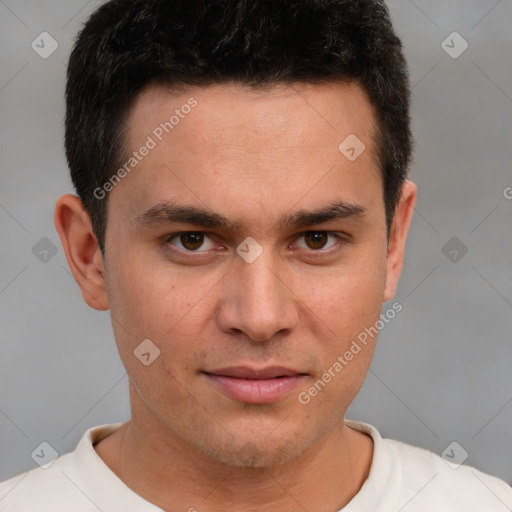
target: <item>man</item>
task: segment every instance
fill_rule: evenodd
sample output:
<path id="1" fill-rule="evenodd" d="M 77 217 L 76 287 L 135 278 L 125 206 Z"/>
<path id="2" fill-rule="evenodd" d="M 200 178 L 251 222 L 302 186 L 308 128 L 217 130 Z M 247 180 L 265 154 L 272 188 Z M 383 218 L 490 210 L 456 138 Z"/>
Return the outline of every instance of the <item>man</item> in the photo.
<path id="1" fill-rule="evenodd" d="M 374 351 L 379 325 L 402 307 L 397 303 L 382 305 L 393 298 L 402 267 L 406 238 L 416 198 L 416 186 L 406 178 L 411 152 L 408 78 L 399 40 L 393 32 L 385 5 L 377 0 L 290 1 L 114 0 L 99 8 L 84 27 L 70 57 L 66 95 L 66 152 L 78 196 L 64 195 L 57 202 L 54 218 L 71 270 L 89 307 L 110 311 L 117 346 L 128 375 L 132 420 L 88 429 L 74 452 L 0 484 L 1 511 L 298 511 L 499 511 L 512 507 L 512 490 L 506 483 L 469 467 L 450 468 L 437 454 L 382 438 L 373 426 L 345 419 L 345 412 L 362 385 Z"/>

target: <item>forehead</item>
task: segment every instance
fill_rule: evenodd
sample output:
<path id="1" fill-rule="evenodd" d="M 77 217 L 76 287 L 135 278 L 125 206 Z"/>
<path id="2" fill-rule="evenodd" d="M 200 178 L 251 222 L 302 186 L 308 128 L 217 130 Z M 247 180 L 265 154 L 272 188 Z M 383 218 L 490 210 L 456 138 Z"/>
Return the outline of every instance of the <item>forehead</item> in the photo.
<path id="1" fill-rule="evenodd" d="M 381 177 L 374 145 L 374 113 L 364 91 L 354 83 L 320 84 L 295 84 L 253 89 L 246 86 L 229 83 L 204 87 L 191 87 L 179 90 L 159 86 L 152 87 L 140 94 L 128 114 L 125 163 L 143 146 L 152 146 L 129 172 L 123 183 L 112 191 L 112 197 L 125 192 L 125 202 L 132 212 L 145 210 L 163 201 L 172 202 L 178 198 L 218 212 L 246 204 L 264 213 L 277 204 L 289 209 L 303 196 L 303 206 L 318 199 L 344 200 L 352 204 L 368 202 L 376 189 L 381 196 Z M 348 158 L 343 151 L 352 147 L 365 150 L 355 159 Z M 345 198 L 337 193 L 344 190 Z"/>
<path id="2" fill-rule="evenodd" d="M 258 142 L 264 143 L 258 149 L 272 150 L 277 146 L 300 144 L 303 148 L 311 149 L 320 142 L 319 149 L 332 147 L 332 139 L 337 140 L 344 135 L 356 134 L 371 146 L 375 122 L 373 109 L 364 90 L 354 82 L 343 82 L 319 84 L 300 83 L 253 87 L 228 82 L 204 87 L 182 87 L 178 89 L 162 86 L 153 86 L 138 95 L 127 116 L 128 136 L 128 147 L 136 146 L 138 137 L 151 133 L 162 142 L 161 137 L 182 144 L 184 140 L 209 145 L 220 144 L 235 137 L 242 143 L 251 142 L 250 147 L 255 149 Z M 186 128 L 193 123 L 194 133 Z M 279 139 L 274 138 L 275 130 L 279 131 Z M 187 117 L 193 120 L 186 123 L 181 122 Z M 160 125 L 167 123 L 167 130 Z M 190 108 L 192 101 L 195 106 Z"/>

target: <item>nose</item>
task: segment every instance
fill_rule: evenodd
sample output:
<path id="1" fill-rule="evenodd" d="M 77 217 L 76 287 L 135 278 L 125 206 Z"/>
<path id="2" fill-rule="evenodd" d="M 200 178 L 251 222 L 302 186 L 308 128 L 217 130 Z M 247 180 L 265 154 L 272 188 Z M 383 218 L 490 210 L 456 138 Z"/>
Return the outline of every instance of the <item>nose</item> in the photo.
<path id="1" fill-rule="evenodd" d="M 234 261 L 232 270 L 225 278 L 222 297 L 217 307 L 217 321 L 220 329 L 224 332 L 232 334 L 242 332 L 253 341 L 262 342 L 272 339 L 277 333 L 288 334 L 297 326 L 299 318 L 298 305 L 298 297 L 287 281 L 283 265 L 277 264 L 270 253 L 265 250 L 255 261 L 249 263 L 240 258 Z"/>

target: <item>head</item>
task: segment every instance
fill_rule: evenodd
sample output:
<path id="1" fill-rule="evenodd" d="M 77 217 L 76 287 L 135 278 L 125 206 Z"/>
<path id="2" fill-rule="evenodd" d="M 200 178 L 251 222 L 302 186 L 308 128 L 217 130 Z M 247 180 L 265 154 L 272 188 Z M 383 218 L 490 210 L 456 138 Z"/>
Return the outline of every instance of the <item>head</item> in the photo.
<path id="1" fill-rule="evenodd" d="M 110 310 L 116 342 L 131 383 L 132 414 L 161 427 L 208 456 L 229 465 L 275 465 L 299 456 L 328 434 L 341 420 L 365 378 L 377 336 L 353 343 L 378 322 L 383 302 L 392 299 L 402 267 L 404 246 L 416 194 L 414 185 L 406 179 L 411 153 L 408 78 L 400 44 L 382 1 L 326 0 L 295 1 L 237 0 L 206 2 L 199 0 L 114 1 L 97 9 L 79 35 L 70 58 L 66 94 L 66 154 L 78 196 L 63 196 L 57 203 L 55 220 L 69 263 L 87 304 L 99 310 Z M 221 368 L 241 366 L 257 369 L 280 366 L 302 375 L 289 391 L 277 399 L 242 399 L 229 393 L 214 376 Z M 150 353 L 144 364 L 135 354 Z"/>

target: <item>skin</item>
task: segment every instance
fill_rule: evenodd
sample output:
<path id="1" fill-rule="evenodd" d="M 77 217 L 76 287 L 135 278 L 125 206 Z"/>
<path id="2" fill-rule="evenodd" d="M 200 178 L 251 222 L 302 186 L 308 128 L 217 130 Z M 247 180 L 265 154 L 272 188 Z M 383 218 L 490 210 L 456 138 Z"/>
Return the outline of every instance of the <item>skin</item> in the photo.
<path id="1" fill-rule="evenodd" d="M 131 420 L 94 446 L 100 458 L 134 491 L 165 510 L 232 511 L 298 510 L 337 511 L 360 490 L 370 471 L 373 449 L 371 438 L 344 425 L 345 412 L 362 385 L 374 351 L 375 337 L 305 406 L 298 401 L 298 393 L 308 390 L 366 328 L 375 325 L 384 302 L 393 298 L 402 267 L 405 244 L 417 192 L 414 183 L 405 181 L 388 239 L 386 232 L 383 187 L 373 140 L 375 116 L 365 93 L 355 84 L 297 84 L 256 91 L 233 83 L 176 91 L 153 87 L 140 94 L 128 114 L 128 148 L 137 150 L 157 126 L 193 97 L 199 102 L 109 194 L 105 256 L 101 254 L 88 217 L 76 195 L 63 195 L 57 202 L 54 219 L 71 269 L 89 307 L 110 311 L 116 343 L 130 381 Z M 278 364 L 307 374 L 296 389 L 271 404 L 242 403 L 223 394 L 202 371 L 241 365 L 262 368 Z M 136 218 L 161 201 L 190 205 L 220 214 L 241 225 L 239 230 L 209 229 L 192 224 L 140 223 Z M 301 228 L 278 226 L 279 216 L 301 209 L 316 210 L 335 200 L 362 206 L 365 214 Z M 367 146 L 355 161 L 349 161 L 337 147 L 352 132 Z M 147 337 L 160 349 L 160 355 L 147 367 L 134 354 L 134 349 Z M 250 235 L 264 250 L 252 264 L 242 260 L 235 249 Z M 204 231 L 204 243 L 191 255 L 191 242 L 165 236 L 188 231 Z M 321 234 L 317 244 L 304 235 L 309 230 Z M 343 235 L 339 240 L 325 232 Z"/>

